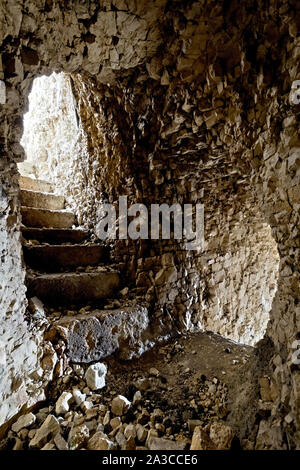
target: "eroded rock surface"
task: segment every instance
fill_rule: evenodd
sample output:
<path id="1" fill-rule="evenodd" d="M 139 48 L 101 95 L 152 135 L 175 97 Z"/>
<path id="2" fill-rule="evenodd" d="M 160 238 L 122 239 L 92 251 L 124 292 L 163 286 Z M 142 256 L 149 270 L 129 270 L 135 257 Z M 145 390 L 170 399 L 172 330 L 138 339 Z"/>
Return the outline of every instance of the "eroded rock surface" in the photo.
<path id="1" fill-rule="evenodd" d="M 24 161 L 24 151 L 20 144 L 22 133 L 22 117 L 27 108 L 29 91 L 35 77 L 55 71 L 68 73 L 78 119 L 75 142 L 69 160 L 70 149 L 63 149 L 61 169 L 52 172 L 54 184 L 66 199 L 70 211 L 65 214 L 69 226 L 76 220 L 87 229 L 96 230 L 97 217 L 105 201 L 116 202 L 125 192 L 129 202 L 166 203 L 205 203 L 205 245 L 202 253 L 190 253 L 179 240 L 161 240 L 157 242 L 117 240 L 112 244 L 112 257 L 127 285 L 151 305 L 151 318 L 157 337 L 175 331 L 209 329 L 234 340 L 254 345 L 265 336 L 270 343 L 268 376 L 278 397 L 263 413 L 257 448 L 300 447 L 299 370 L 293 359 L 299 331 L 299 103 L 295 94 L 299 77 L 299 2 L 282 0 L 258 3 L 254 1 L 159 2 L 131 1 L 54 3 L 8 0 L 0 5 L 0 145 L 0 272 L 1 300 L 0 309 L 1 353 L 0 424 L 6 423 L 24 407 L 43 399 L 44 389 L 50 378 L 63 376 L 64 359 L 60 357 L 57 362 L 49 344 L 44 356 L 44 331 L 47 318 L 28 315 L 20 235 L 21 220 L 17 163 Z M 80 428 L 72 441 L 72 446 L 86 445 L 89 435 L 85 428 Z M 258 357 L 264 362 L 264 342 L 258 345 Z M 32 220 L 38 213 L 24 209 L 23 214 Z M 249 371 L 247 382 L 252 383 L 256 371 Z M 43 154 L 40 162 L 47 167 L 47 157 Z M 251 408 L 245 393 L 245 410 Z M 63 216 L 52 216 L 60 222 Z M 56 444 L 47 442 L 48 449 Z"/>
<path id="2" fill-rule="evenodd" d="M 94 361 L 104 358 L 116 351 L 118 351 L 121 357 L 129 359 L 143 350 L 142 334 L 147 329 L 149 321 L 147 308 L 143 307 L 135 306 L 111 311 L 107 310 L 100 310 L 78 316 L 62 318 L 53 324 L 53 335 L 58 334 L 66 343 L 68 350 L 68 356 L 71 361 L 88 363 Z"/>

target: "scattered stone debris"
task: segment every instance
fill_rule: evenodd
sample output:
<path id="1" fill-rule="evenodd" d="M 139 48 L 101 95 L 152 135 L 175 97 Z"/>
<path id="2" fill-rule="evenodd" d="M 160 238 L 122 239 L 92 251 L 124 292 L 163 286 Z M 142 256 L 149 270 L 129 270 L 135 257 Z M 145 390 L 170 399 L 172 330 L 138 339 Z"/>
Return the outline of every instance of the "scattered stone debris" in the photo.
<path id="1" fill-rule="evenodd" d="M 227 414 L 227 386 L 216 377 L 209 378 L 204 374 L 200 374 L 198 380 L 184 382 L 180 385 L 186 392 L 187 399 L 181 410 L 171 399 L 173 388 L 169 386 L 164 374 L 155 367 L 145 368 L 145 375 L 133 369 L 125 381 L 123 374 L 117 376 L 105 363 L 97 363 L 90 365 L 70 364 L 65 370 L 63 376 L 53 383 L 48 406 L 22 416 L 12 425 L 6 439 L 1 444 L 1 448 L 55 450 L 148 450 L 173 450 L 230 449 L 234 435 L 232 428 L 224 422 Z M 180 360 L 183 348 L 180 343 L 160 347 L 160 352 L 173 351 L 173 357 L 178 359 L 178 367 L 182 368 Z M 190 375 L 184 368 L 183 374 Z M 168 398 L 164 399 L 167 392 Z"/>

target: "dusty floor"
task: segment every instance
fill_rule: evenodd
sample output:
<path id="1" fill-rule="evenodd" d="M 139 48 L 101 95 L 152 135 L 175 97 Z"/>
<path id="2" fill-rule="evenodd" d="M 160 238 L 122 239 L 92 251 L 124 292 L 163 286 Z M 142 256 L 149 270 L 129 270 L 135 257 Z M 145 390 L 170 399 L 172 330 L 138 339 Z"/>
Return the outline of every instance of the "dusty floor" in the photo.
<path id="1" fill-rule="evenodd" d="M 168 343 L 158 345 L 144 354 L 140 358 L 129 361 L 125 361 L 116 356 L 112 356 L 104 360 L 108 367 L 106 379 L 106 387 L 99 392 L 101 396 L 101 402 L 108 405 L 116 394 L 121 394 L 132 400 L 136 391 L 140 390 L 143 396 L 142 407 L 148 411 L 150 416 L 157 409 L 162 410 L 164 418 L 169 417 L 172 422 L 172 431 L 171 438 L 191 440 L 192 432 L 190 425 L 190 420 L 197 420 L 197 424 L 204 426 L 215 420 L 221 420 L 233 428 L 236 436 L 232 446 L 252 448 L 252 442 L 240 442 L 238 437 L 243 435 L 245 424 L 241 418 L 243 414 L 243 407 L 240 403 L 240 395 L 243 391 L 243 382 L 247 382 L 246 376 L 249 363 L 254 359 L 255 349 L 251 347 L 235 343 L 211 332 L 197 333 L 180 336 Z M 56 383 L 49 391 L 51 397 L 50 402 L 53 406 L 63 389 L 64 384 L 58 387 Z M 259 391 L 255 388 L 250 390 L 246 387 L 246 394 L 250 393 L 255 401 L 259 399 Z M 66 385 L 69 390 L 71 385 L 76 386 L 76 378 L 72 377 L 71 382 Z M 78 378 L 78 383 L 82 388 L 83 384 Z M 246 411 L 251 415 L 251 409 Z M 247 412 L 245 418 L 247 422 Z"/>
<path id="2" fill-rule="evenodd" d="M 219 448 L 244 449 L 254 449 L 258 423 L 261 419 L 259 403 L 260 399 L 256 377 L 249 378 L 250 371 L 256 370 L 257 378 L 261 375 L 262 369 L 257 361 L 255 348 L 235 343 L 211 332 L 189 334 L 173 338 L 168 342 L 159 344 L 138 358 L 130 361 L 121 360 L 117 355 L 111 356 L 102 361 L 107 367 L 104 387 L 96 390 L 87 386 L 86 372 L 91 364 L 70 364 L 61 376 L 54 379 L 47 390 L 47 400 L 21 419 L 29 419 L 26 425 L 13 425 L 0 445 L 0 449 L 26 450 L 31 449 L 54 450 L 99 449 L 150 450 L 165 448 L 179 450 L 190 449 L 196 426 L 207 432 L 216 423 L 221 426 L 220 437 L 230 429 L 229 446 Z M 129 408 L 125 413 L 116 414 L 112 404 L 120 394 L 128 400 Z M 70 400 L 64 411 L 58 411 L 57 404 L 66 393 Z M 77 402 L 74 393 L 84 394 L 82 402 Z M 49 419 L 53 427 L 44 432 Z M 253 370 L 253 360 L 257 367 Z M 269 350 L 265 347 L 266 356 Z M 136 432 L 142 433 L 140 438 Z"/>
<path id="3" fill-rule="evenodd" d="M 248 361 L 253 353 L 253 348 L 235 343 L 213 333 L 197 333 L 180 337 L 172 344 L 159 345 L 144 354 L 140 359 L 128 362 L 111 357 L 109 361 L 109 371 L 107 377 L 107 385 L 121 394 L 123 387 L 133 383 L 136 377 L 147 377 L 151 368 L 156 368 L 160 374 L 157 379 L 151 378 L 164 390 L 163 399 L 169 406 L 184 407 L 188 410 L 190 404 L 189 400 L 197 393 L 197 385 L 207 379 L 217 378 L 228 387 L 228 408 L 235 402 L 233 393 L 238 383 Z"/>

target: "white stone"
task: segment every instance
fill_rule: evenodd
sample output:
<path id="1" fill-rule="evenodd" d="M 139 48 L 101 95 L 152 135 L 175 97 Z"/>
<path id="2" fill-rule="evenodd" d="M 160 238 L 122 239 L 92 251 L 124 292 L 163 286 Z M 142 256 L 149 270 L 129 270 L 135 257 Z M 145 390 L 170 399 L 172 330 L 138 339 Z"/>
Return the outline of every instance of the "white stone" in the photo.
<path id="1" fill-rule="evenodd" d="M 129 409 L 131 405 L 131 402 L 125 397 L 121 395 L 119 395 L 112 400 L 111 409 L 112 413 L 117 416 L 121 416 L 125 414 Z"/>
<path id="2" fill-rule="evenodd" d="M 90 401 L 89 401 L 86 400 L 82 402 L 80 406 L 83 412 L 86 413 L 87 411 L 92 409 L 93 407 L 93 403 Z"/>
<path id="3" fill-rule="evenodd" d="M 138 390 L 139 391 L 135 392 L 133 399 L 133 404 L 136 405 L 140 403 L 142 398 L 141 392 Z"/>
<path id="4" fill-rule="evenodd" d="M 56 414 L 58 415 L 67 413 L 69 410 L 69 403 L 72 398 L 72 393 L 68 392 L 63 392 L 62 394 L 57 401 L 55 406 Z"/>
<path id="5" fill-rule="evenodd" d="M 102 388 L 105 387 L 105 377 L 107 372 L 107 368 L 105 364 L 99 362 L 99 363 L 94 364 L 89 367 L 86 372 L 85 377 L 88 387 L 92 390 L 97 390 Z"/>
<path id="6" fill-rule="evenodd" d="M 73 393 L 73 397 L 77 405 L 79 406 L 85 401 L 86 395 L 79 390 L 78 389 L 74 389 L 72 393 Z"/>

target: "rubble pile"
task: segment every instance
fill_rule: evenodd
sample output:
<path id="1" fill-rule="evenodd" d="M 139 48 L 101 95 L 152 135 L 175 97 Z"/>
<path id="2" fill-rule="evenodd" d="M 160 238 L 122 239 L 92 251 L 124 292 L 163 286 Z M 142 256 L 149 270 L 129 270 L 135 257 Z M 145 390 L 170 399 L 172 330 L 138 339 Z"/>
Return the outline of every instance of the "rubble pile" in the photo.
<path id="1" fill-rule="evenodd" d="M 210 436 L 209 446 L 220 449 L 230 448 L 234 432 L 221 420 L 226 414 L 226 405 L 227 387 L 215 377 L 211 380 L 202 377 L 199 383 L 193 383 L 190 390 L 189 399 L 182 410 L 176 408 L 169 402 L 163 398 L 168 386 L 164 378 L 157 369 L 151 368 L 147 377 L 139 377 L 137 373 L 133 373 L 132 385 L 125 387 L 124 394 L 116 394 L 110 386 L 110 374 L 105 364 L 99 362 L 88 366 L 76 365 L 68 366 L 64 375 L 54 384 L 51 392 L 52 398 L 49 402 L 48 406 L 44 406 L 37 411 L 21 415 L 8 432 L 7 437 L 0 443 L 0 448 L 18 450 L 36 449 L 45 450 L 76 450 L 80 449 L 97 450 L 110 450 L 114 449 L 131 450 L 169 450 L 200 449 L 205 448 L 204 435 Z M 117 382 L 121 389 L 123 382 L 122 378 Z M 185 419 L 193 415 L 198 419 Z"/>

